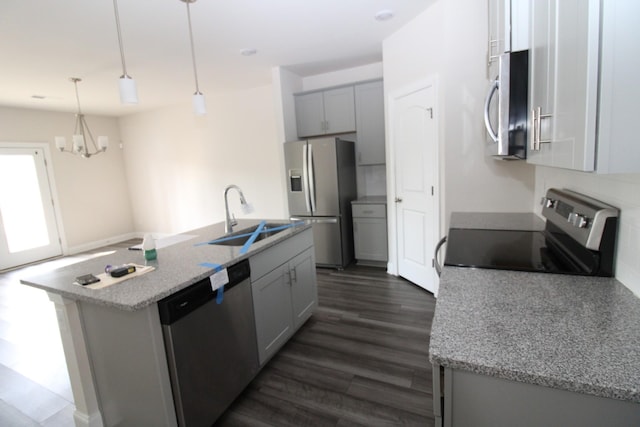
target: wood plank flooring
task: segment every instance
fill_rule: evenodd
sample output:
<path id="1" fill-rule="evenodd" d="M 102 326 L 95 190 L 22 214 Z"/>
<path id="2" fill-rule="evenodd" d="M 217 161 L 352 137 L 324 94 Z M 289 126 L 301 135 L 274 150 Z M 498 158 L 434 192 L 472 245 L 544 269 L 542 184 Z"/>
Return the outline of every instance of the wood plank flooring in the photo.
<path id="1" fill-rule="evenodd" d="M 318 269 L 319 307 L 312 317 L 269 363 L 215 426 L 430 426 L 434 424 L 431 385 L 431 367 L 428 361 L 428 346 L 435 301 L 433 295 L 403 279 L 387 275 L 383 270 L 369 267 L 352 266 L 342 271 Z"/>
<path id="2" fill-rule="evenodd" d="M 344 270 L 318 269 L 319 306 L 313 316 L 267 365 L 217 423 L 215 427 L 242 426 L 431 426 L 434 422 L 432 406 L 431 371 L 427 353 L 435 300 L 431 294 L 403 279 L 388 275 L 380 268 L 350 266 Z M 76 257 L 70 257 L 0 275 L 0 426 L 42 426 L 73 427 L 73 403 L 53 307 L 43 291 L 18 284 L 20 277 L 96 256 L 110 247 Z M 114 247 L 129 246 L 130 241 Z"/>

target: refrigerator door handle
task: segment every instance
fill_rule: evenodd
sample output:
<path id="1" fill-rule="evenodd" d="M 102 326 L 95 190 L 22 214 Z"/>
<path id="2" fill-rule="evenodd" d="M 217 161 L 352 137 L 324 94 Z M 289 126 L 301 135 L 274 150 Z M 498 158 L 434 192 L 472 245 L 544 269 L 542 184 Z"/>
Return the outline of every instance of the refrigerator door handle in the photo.
<path id="1" fill-rule="evenodd" d="M 290 217 L 291 222 L 292 221 L 303 221 L 311 223 L 332 223 L 330 224 L 338 223 L 338 219 L 334 217 L 333 218 L 329 218 L 301 217 Z"/>
<path id="2" fill-rule="evenodd" d="M 313 156 L 313 146 L 310 144 L 308 144 L 308 169 L 309 191 L 309 195 L 311 207 L 311 212 L 316 212 L 316 205 L 315 182 L 315 178 Z"/>
<path id="3" fill-rule="evenodd" d="M 305 202 L 307 213 L 312 213 L 309 193 L 309 181 L 308 158 L 308 147 L 309 149 L 307 142 L 303 146 L 303 190 Z"/>

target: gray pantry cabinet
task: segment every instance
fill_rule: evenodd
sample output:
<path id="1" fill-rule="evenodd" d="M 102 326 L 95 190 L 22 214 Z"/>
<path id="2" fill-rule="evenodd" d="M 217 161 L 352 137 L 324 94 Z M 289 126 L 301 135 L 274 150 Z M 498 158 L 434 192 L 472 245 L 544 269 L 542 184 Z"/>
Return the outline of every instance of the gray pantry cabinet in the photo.
<path id="1" fill-rule="evenodd" d="M 384 106 L 384 92 L 382 79 L 355 85 L 356 121 L 356 131 L 357 135 L 356 152 L 356 158 L 358 166 L 368 165 L 385 164 L 385 129 Z"/>
<path id="2" fill-rule="evenodd" d="M 312 230 L 308 230 L 282 242 L 250 258 L 252 285 L 252 290 L 260 366 L 264 365 L 311 315 L 317 304 L 317 290 Z"/>
<path id="3" fill-rule="evenodd" d="M 640 87 L 637 83 L 637 74 L 640 67 L 640 29 L 637 18 L 640 14 L 640 2 L 620 0 L 594 1 L 535 0 L 531 2 L 530 97 L 530 143 L 527 162 L 534 164 L 601 173 L 634 173 L 640 171 L 640 145 L 636 143 L 636 123 L 639 110 L 637 101 L 640 96 Z"/>

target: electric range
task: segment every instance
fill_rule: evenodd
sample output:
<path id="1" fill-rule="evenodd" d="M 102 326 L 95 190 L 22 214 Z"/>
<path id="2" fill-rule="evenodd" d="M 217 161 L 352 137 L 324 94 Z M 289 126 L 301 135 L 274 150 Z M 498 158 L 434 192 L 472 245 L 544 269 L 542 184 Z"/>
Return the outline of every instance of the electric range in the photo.
<path id="1" fill-rule="evenodd" d="M 447 246 L 444 265 L 449 266 L 526 271 L 549 273 L 580 275 L 605 276 L 610 277 L 614 275 L 614 265 L 615 247 L 619 209 L 592 198 L 569 190 L 549 189 L 542 201 L 542 214 L 545 219 L 545 227 L 542 231 L 451 228 L 446 238 Z"/>

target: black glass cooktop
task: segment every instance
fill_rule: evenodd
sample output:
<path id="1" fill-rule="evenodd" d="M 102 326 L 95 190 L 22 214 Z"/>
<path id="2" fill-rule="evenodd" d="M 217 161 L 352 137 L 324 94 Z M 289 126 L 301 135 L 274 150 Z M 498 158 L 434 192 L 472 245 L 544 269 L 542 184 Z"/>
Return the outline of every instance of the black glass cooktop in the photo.
<path id="1" fill-rule="evenodd" d="M 566 274 L 589 275 L 593 274 L 593 268 L 588 267 L 566 255 L 543 231 L 496 230 L 474 229 L 450 229 L 448 234 L 445 260 L 444 264 L 448 266 L 468 267 L 553 273 Z"/>

